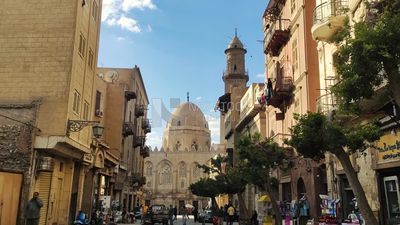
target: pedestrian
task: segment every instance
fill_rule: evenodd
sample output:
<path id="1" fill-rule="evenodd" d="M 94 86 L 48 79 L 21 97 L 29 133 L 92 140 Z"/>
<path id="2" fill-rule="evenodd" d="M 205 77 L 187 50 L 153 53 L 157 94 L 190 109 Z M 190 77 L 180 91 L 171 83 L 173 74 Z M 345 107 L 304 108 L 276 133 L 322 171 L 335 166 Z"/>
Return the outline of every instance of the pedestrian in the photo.
<path id="1" fill-rule="evenodd" d="M 254 225 L 258 225 L 258 215 L 256 210 L 255 209 L 251 218 L 251 223 Z"/>
<path id="2" fill-rule="evenodd" d="M 200 213 L 200 214 L 202 225 L 205 225 L 205 214 L 206 212 L 204 206 L 202 210 Z"/>
<path id="3" fill-rule="evenodd" d="M 173 219 L 174 213 L 174 209 L 171 204 L 169 207 L 168 213 L 170 224 L 171 225 L 173 225 Z"/>
<path id="4" fill-rule="evenodd" d="M 231 205 L 230 205 L 227 211 L 228 217 L 228 219 L 229 225 L 233 225 L 233 223 L 235 211 L 234 207 Z"/>
<path id="5" fill-rule="evenodd" d="M 174 216 L 174 220 L 177 220 L 177 215 L 178 211 L 176 206 L 174 206 L 173 211 Z"/>
<path id="6" fill-rule="evenodd" d="M 183 207 L 182 210 L 182 217 L 183 225 L 186 225 L 187 217 L 186 219 L 187 213 L 187 211 L 185 207 Z"/>
<path id="7" fill-rule="evenodd" d="M 216 215 L 218 219 L 218 225 L 223 225 L 223 212 L 224 210 L 222 206 L 218 209 L 217 210 Z"/>
<path id="8" fill-rule="evenodd" d="M 194 221 L 195 223 L 198 222 L 198 211 L 196 207 L 194 207 L 192 212 L 194 217 Z"/>
<path id="9" fill-rule="evenodd" d="M 39 224 L 40 214 L 40 209 L 42 208 L 43 204 L 42 200 L 39 198 L 39 194 L 38 192 L 34 192 L 33 197 L 28 203 L 26 207 L 25 213 L 26 219 L 26 225 L 37 225 Z"/>

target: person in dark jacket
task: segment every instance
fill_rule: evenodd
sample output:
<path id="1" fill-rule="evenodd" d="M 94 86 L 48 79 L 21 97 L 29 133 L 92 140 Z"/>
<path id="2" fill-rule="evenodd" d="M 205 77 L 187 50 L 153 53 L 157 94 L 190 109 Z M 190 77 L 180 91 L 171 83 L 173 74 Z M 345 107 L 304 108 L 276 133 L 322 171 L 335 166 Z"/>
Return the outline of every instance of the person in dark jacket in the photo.
<path id="1" fill-rule="evenodd" d="M 42 201 L 39 197 L 39 193 L 38 192 L 34 192 L 33 197 L 28 203 L 26 207 L 25 213 L 26 219 L 26 225 L 38 225 L 39 223 L 40 213 L 40 209 L 41 209 L 43 205 Z"/>
<path id="2" fill-rule="evenodd" d="M 258 215 L 256 210 L 255 209 L 251 218 L 251 221 L 253 225 L 258 225 Z"/>

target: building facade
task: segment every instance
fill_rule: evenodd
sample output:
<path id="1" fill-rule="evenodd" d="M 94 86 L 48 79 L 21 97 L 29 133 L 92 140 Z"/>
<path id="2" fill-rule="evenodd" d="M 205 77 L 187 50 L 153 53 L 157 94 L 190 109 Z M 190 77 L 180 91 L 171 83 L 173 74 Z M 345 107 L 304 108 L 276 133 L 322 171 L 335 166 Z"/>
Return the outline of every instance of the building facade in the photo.
<path id="1" fill-rule="evenodd" d="M 311 28 L 313 24 L 313 13 L 315 6 L 315 2 L 294 0 L 270 0 L 263 15 L 264 39 L 264 47 L 266 67 L 266 81 L 265 96 L 267 96 L 266 108 L 267 126 L 266 135 L 284 147 L 283 139 L 290 139 L 290 129 L 295 123 L 294 114 L 303 114 L 316 111 L 317 105 L 316 101 L 320 93 L 320 75 L 319 77 L 317 46 L 311 35 Z M 310 218 L 317 219 L 320 214 L 319 206 L 322 200 L 317 196 L 327 194 L 325 165 L 323 161 L 318 162 L 298 156 L 292 159 L 292 167 L 286 171 L 277 171 L 276 175 L 279 181 L 279 199 L 283 204 L 282 210 L 290 209 L 290 203 L 295 203 L 301 201 L 308 203 L 309 209 L 303 213 L 294 216 L 303 224 Z"/>
<path id="2" fill-rule="evenodd" d="M 207 207 L 209 199 L 193 195 L 188 188 L 190 184 L 195 182 L 201 178 L 207 176 L 198 166 L 206 164 L 216 155 L 223 152 L 225 146 L 215 145 L 211 145 L 211 138 L 208 123 L 199 107 L 191 102 L 185 102 L 175 109 L 170 119 L 164 132 L 162 148 L 151 152 L 150 157 L 145 160 L 144 169 L 147 183 L 144 188 L 146 204 L 163 204 L 176 206 L 180 211 L 186 204 L 190 204 L 197 208 Z"/>
<path id="3" fill-rule="evenodd" d="M 83 159 L 85 154 L 90 154 L 96 150 L 92 143 L 92 133 L 90 126 L 76 132 L 72 129 L 78 120 L 91 120 L 93 101 L 92 92 L 96 66 L 100 24 L 101 0 L 82 1 L 75 0 L 56 3 L 48 2 L 28 5 L 24 2 L 12 1 L 3 1 L 2 6 L 2 16 L 7 19 L 0 22 L 3 31 L 0 35 L 1 45 L 0 60 L 2 64 L 0 68 L 0 75 L 3 81 L 0 85 L 0 102 L 5 104 L 22 105 L 36 103 L 35 118 L 31 120 L 32 125 L 40 129 L 40 132 L 35 132 L 32 141 L 33 151 L 28 170 L 28 177 L 24 179 L 24 185 L 29 185 L 29 191 L 23 192 L 20 198 L 20 209 L 24 208 L 27 201 L 32 195 L 34 191 L 38 191 L 44 203 L 41 213 L 40 224 L 67 224 L 73 218 L 76 210 L 81 207 L 83 179 L 86 165 Z M 17 224 L 22 224 L 24 216 L 23 210 L 18 210 Z M 0 168 L 7 171 L 9 168 Z M 46 8 L 46 14 L 42 13 Z"/>
<path id="4" fill-rule="evenodd" d="M 375 144 L 378 148 L 371 148 L 362 153 L 356 153 L 350 156 L 352 162 L 373 212 L 381 224 L 395 224 L 400 222 L 398 218 L 400 205 L 399 177 L 398 173 L 400 162 L 398 157 L 399 147 L 398 118 L 395 114 L 399 107 L 390 101 L 376 101 L 385 91 L 385 85 L 376 90 L 374 99 L 364 102 L 362 109 L 364 113 L 371 115 L 366 118 L 361 115 L 352 119 L 356 121 L 366 121 L 376 119 L 381 120 L 383 135 Z M 334 35 L 348 23 L 352 28 L 358 22 L 374 19 L 374 2 L 360 0 L 336 1 L 317 0 L 314 12 L 314 23 L 311 30 L 313 37 L 317 42 L 317 47 L 319 59 L 320 80 L 321 90 L 318 102 L 318 111 L 331 116 L 337 108 L 336 99 L 330 90 L 339 80 L 334 64 L 337 47 L 333 40 Z M 328 154 L 326 158 L 328 193 L 332 199 L 341 199 L 341 205 L 339 217 L 346 218 L 354 209 L 354 195 L 341 165 L 334 156 Z"/>

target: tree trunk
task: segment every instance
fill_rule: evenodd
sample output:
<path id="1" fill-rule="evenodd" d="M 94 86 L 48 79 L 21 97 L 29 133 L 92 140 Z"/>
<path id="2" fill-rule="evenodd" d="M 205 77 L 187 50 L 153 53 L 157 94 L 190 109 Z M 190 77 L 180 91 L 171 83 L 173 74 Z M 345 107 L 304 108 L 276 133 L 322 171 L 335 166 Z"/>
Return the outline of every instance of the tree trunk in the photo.
<path id="1" fill-rule="evenodd" d="M 365 193 L 361 184 L 353 167 L 349 158 L 349 155 L 343 150 L 345 149 L 340 149 L 334 152 L 334 153 L 342 165 L 349 183 L 351 186 L 356 199 L 359 206 L 359 209 L 366 223 L 366 224 L 371 225 L 380 225 L 379 224 L 373 213 L 365 195 Z"/>
<path id="2" fill-rule="evenodd" d="M 272 187 L 271 187 L 269 175 L 268 176 L 267 181 L 265 186 L 267 194 L 269 195 L 271 201 L 272 207 L 274 211 L 275 217 L 275 224 L 277 225 L 281 225 L 283 219 L 276 199 L 275 200 L 275 195 L 273 194 Z"/>
<path id="3" fill-rule="evenodd" d="M 239 202 L 239 224 L 242 225 L 251 225 L 250 214 L 245 203 L 245 201 L 243 195 L 245 193 L 241 192 L 237 194 Z"/>

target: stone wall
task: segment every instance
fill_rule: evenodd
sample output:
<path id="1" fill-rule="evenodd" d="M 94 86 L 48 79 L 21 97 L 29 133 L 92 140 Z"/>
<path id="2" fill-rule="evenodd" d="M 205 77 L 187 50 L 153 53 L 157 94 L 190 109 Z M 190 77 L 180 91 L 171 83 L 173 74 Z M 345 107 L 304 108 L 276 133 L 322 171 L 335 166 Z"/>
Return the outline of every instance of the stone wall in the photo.
<path id="1" fill-rule="evenodd" d="M 34 167 L 33 160 L 34 156 L 33 151 L 33 139 L 34 135 L 38 130 L 34 126 L 36 107 L 33 105 L 0 105 L 0 171 L 6 172 L 19 173 L 23 175 L 23 182 L 20 196 L 20 200 L 17 224 L 23 224 L 24 218 L 23 214 L 26 202 L 29 202 L 30 195 L 29 197 L 31 181 L 34 176 Z"/>

